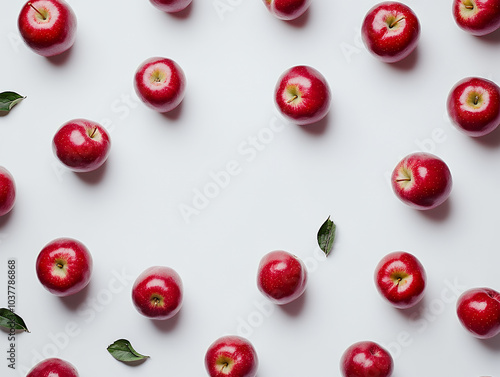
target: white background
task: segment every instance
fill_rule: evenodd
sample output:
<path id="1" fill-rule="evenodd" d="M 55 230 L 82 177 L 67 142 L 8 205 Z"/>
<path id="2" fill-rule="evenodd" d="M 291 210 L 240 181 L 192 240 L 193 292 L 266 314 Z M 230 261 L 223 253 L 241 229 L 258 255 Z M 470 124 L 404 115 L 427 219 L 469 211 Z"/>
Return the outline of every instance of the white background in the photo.
<path id="1" fill-rule="evenodd" d="M 14 212 L 0 219 L 0 288 L 0 303 L 7 300 L 7 260 L 17 259 L 17 310 L 32 332 L 16 336 L 16 372 L 7 369 L 7 333 L 0 333 L 0 375 L 21 376 L 43 357 L 57 356 L 73 363 L 82 376 L 103 375 L 206 376 L 203 360 L 208 344 L 224 334 L 239 334 L 250 338 L 260 357 L 259 376 L 337 376 L 342 352 L 355 341 L 372 340 L 387 346 L 395 360 L 394 376 L 492 376 L 500 374 L 500 338 L 480 342 L 461 328 L 455 313 L 455 300 L 464 289 L 481 286 L 500 289 L 498 241 L 500 130 L 482 139 L 472 139 L 458 132 L 447 119 L 445 103 L 450 87 L 466 76 L 483 76 L 499 82 L 500 33 L 476 39 L 455 26 L 450 1 L 406 1 L 420 19 L 422 31 L 417 51 L 401 63 L 390 65 L 379 62 L 364 49 L 360 37 L 361 22 L 375 1 L 315 1 L 305 16 L 289 24 L 271 16 L 261 0 L 197 0 L 181 15 L 165 15 L 146 0 L 123 2 L 80 0 L 70 1 L 78 19 L 77 41 L 68 54 L 50 60 L 37 55 L 24 46 L 17 29 L 17 17 L 24 2 L 17 0 L 3 3 L 0 31 L 0 91 L 12 90 L 28 97 L 0 120 L 0 164 L 13 173 L 19 190 Z M 445 160 L 453 173 L 454 185 L 450 200 L 434 211 L 420 212 L 405 206 L 392 194 L 387 177 L 401 157 L 418 150 L 433 152 Z M 332 88 L 331 114 L 316 126 L 301 127 L 283 122 L 273 103 L 273 88 L 284 69 L 304 63 L 322 71 Z M 88 290 L 62 300 L 45 291 L 36 278 L 34 264 L 38 252 L 53 238 L 75 237 L 88 246 L 96 264 Z M 113 150 L 104 168 L 89 174 L 73 174 L 62 167 L 51 152 L 51 139 L 59 126 L 77 116 L 100 122 L 110 130 Z M 416 308 L 401 312 L 391 307 L 378 295 L 373 282 L 373 269 L 384 255 L 397 249 L 414 253 L 426 268 L 429 283 L 425 298 Z M 132 78 L 139 63 L 152 56 L 171 57 L 183 67 L 188 81 L 186 97 L 179 110 L 162 116 L 141 104 L 133 91 Z M 131 303 L 130 292 L 134 278 L 152 264 L 175 267 L 184 281 L 185 302 L 180 314 L 170 321 L 156 322 L 140 316 Z M 306 261 L 311 275 L 305 296 L 286 307 L 272 307 L 256 289 L 256 270 L 261 256 L 275 248 L 290 251 Z M 105 348 L 118 338 L 128 338 L 139 352 L 152 356 L 145 363 L 132 367 L 112 359 Z M 193 206 L 198 193 L 215 186 L 214 176 L 225 170 L 228 163 L 239 166 L 235 175 L 205 202 L 197 202 L 199 213 L 183 217 L 180 206 Z M 333 254 L 326 259 L 316 245 L 316 232 L 330 214 L 338 226 Z"/>

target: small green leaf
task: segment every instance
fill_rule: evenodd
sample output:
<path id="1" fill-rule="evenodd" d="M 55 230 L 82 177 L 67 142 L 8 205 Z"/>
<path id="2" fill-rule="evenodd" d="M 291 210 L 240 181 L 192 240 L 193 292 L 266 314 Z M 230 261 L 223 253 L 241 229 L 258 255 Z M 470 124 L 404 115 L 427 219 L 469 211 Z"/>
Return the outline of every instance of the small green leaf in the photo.
<path id="1" fill-rule="evenodd" d="M 14 92 L 7 91 L 5 92 L 0 93 L 0 111 L 5 111 L 7 112 L 11 110 L 15 105 L 27 97 L 23 96 L 22 96 Z"/>
<path id="2" fill-rule="evenodd" d="M 119 339 L 109 346 L 107 348 L 108 352 L 116 359 L 120 361 L 129 362 L 143 360 L 150 357 L 148 356 L 142 355 L 135 351 L 129 341 L 125 339 Z"/>
<path id="3" fill-rule="evenodd" d="M 30 332 L 29 331 L 23 319 L 19 316 L 10 310 L 5 308 L 0 308 L 0 326 L 10 329 L 22 330 L 26 332 Z"/>
<path id="4" fill-rule="evenodd" d="M 320 228 L 318 232 L 317 238 L 320 249 L 328 256 L 332 250 L 333 244 L 335 238 L 336 226 L 332 220 L 331 222 L 330 215 Z"/>

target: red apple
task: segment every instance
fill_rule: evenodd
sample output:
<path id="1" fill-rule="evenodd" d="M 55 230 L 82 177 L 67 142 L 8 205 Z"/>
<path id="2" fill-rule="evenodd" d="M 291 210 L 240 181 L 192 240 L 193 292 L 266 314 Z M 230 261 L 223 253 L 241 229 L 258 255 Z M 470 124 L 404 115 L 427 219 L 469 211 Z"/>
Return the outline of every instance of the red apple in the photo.
<path id="1" fill-rule="evenodd" d="M 0 217 L 10 212 L 14 206 L 16 197 L 16 188 L 14 178 L 6 168 L 0 166 Z"/>
<path id="2" fill-rule="evenodd" d="M 77 293 L 87 286 L 90 281 L 93 265 L 92 257 L 88 249 L 79 241 L 69 238 L 58 238 L 48 243 L 40 252 L 36 260 L 36 271 L 38 278 L 41 283 L 48 291 L 57 296 L 64 297 Z"/>
<path id="3" fill-rule="evenodd" d="M 415 256 L 406 252 L 392 252 L 385 256 L 378 264 L 375 270 L 375 283 L 379 293 L 389 301 L 394 306 L 401 309 L 410 308 L 419 302 L 423 297 L 426 284 L 426 274 L 423 266 Z"/>
<path id="4" fill-rule="evenodd" d="M 362 341 L 354 344 L 347 348 L 341 357 L 340 368 L 343 377 L 388 377 L 392 375 L 393 369 L 393 359 L 389 352 L 378 344 L 371 341 Z"/>
<path id="5" fill-rule="evenodd" d="M 421 210 L 426 210 L 434 208 L 440 205 L 449 197 L 452 187 L 452 177 L 449 169 L 445 162 L 438 157 L 432 154 L 424 152 L 416 152 L 405 157 L 398 163 L 393 172 L 391 179 L 394 192 L 398 198 L 406 204 L 414 208 Z"/>
<path id="6" fill-rule="evenodd" d="M 289 20 L 293 20 L 299 17 L 306 12 L 310 5 L 313 0 L 263 0 L 268 9 L 273 15 L 279 19 L 288 21 Z"/>
<path id="7" fill-rule="evenodd" d="M 257 354 L 252 344 L 246 339 L 242 337 L 229 335 L 230 336 L 224 336 L 218 339 L 211 344 L 208 349 L 205 356 L 205 367 L 210 377 L 252 377 L 256 376 L 258 367 L 258 359 Z"/>
<path id="8" fill-rule="evenodd" d="M 185 95 L 186 83 L 185 75 L 181 67 L 171 59 L 159 57 L 153 57 L 143 62 L 136 71 L 134 81 L 134 88 L 139 98 L 149 107 L 159 112 L 163 113 L 168 112 L 176 108 L 182 101 Z"/>
<path id="9" fill-rule="evenodd" d="M 413 11 L 406 5 L 398 2 L 382 2 L 370 9 L 363 20 L 361 32 L 363 42 L 371 53 L 383 62 L 392 63 L 400 61 L 409 55 L 417 46 L 420 34 L 420 25 L 417 17 Z"/>
<path id="10" fill-rule="evenodd" d="M 466 291 L 460 296 L 457 302 L 457 315 L 463 327 L 476 337 L 482 339 L 490 338 L 500 333 L 500 293 L 490 288 L 474 288 Z"/>
<path id="11" fill-rule="evenodd" d="M 258 289 L 269 299 L 273 302 L 280 305 L 289 303 L 293 301 L 303 294 L 306 288 L 307 280 L 307 270 L 304 264 L 299 258 L 292 254 L 285 251 L 277 250 L 266 254 L 261 260 L 258 268 L 257 281 Z"/>
<path id="12" fill-rule="evenodd" d="M 469 77 L 461 80 L 452 88 L 449 94 L 447 102 L 447 107 L 448 113 L 453 124 L 460 130 L 466 134 L 473 137 L 483 136 L 493 131 L 500 123 L 500 87 L 492 81 L 483 78 L 473 77 Z"/>
<path id="13" fill-rule="evenodd" d="M 457 24 L 460 28 L 473 35 L 478 36 L 482 36 L 490 33 L 496 30 L 500 27 L 500 0 L 453 0 L 453 16 Z"/>
<path id="14" fill-rule="evenodd" d="M 55 154 L 64 165 L 75 172 L 87 172 L 95 170 L 105 163 L 108 157 L 111 145 L 110 137 L 104 127 L 93 121 L 82 119 L 74 119 L 63 124 L 58 130 L 53 138 L 52 147 Z"/>
<path id="15" fill-rule="evenodd" d="M 137 277 L 132 288 L 132 297 L 133 303 L 137 310 L 143 315 L 152 319 L 163 320 L 171 318 L 177 314 L 181 308 L 183 299 L 183 287 L 181 279 L 177 272 L 170 267 L 160 266 L 154 266 L 148 268 Z"/>
<path id="16" fill-rule="evenodd" d="M 78 371 L 76 369 L 72 364 L 64 360 L 57 358 L 49 358 L 40 362 L 31 369 L 28 373 L 26 377 L 79 377 Z"/>
<path id="17" fill-rule="evenodd" d="M 305 125 L 317 122 L 325 117 L 329 110 L 331 99 L 331 95 L 329 86 L 324 76 L 314 68 L 306 66 L 294 66 L 283 73 L 280 77 L 275 88 L 275 104 L 283 116 L 288 120 L 299 125 Z"/>
<path id="18" fill-rule="evenodd" d="M 21 35 L 26 44 L 35 52 L 40 55 L 48 57 L 60 54 L 68 50 L 73 46 L 76 36 L 77 21 L 74 13 L 70 6 L 63 0 L 29 0 L 23 7 L 18 18 L 18 27 Z"/>
<path id="19" fill-rule="evenodd" d="M 172 13 L 178 12 L 183 10 L 189 6 L 191 4 L 192 0 L 150 0 L 151 4 L 152 4 L 157 8 L 165 12 Z"/>

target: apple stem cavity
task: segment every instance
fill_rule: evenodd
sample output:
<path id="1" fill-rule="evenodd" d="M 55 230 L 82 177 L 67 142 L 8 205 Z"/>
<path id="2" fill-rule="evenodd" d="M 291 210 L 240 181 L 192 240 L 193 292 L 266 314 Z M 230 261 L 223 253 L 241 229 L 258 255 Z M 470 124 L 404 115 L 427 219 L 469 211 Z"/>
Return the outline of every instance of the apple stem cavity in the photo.
<path id="1" fill-rule="evenodd" d="M 37 12 L 44 21 L 47 20 L 47 15 L 42 13 L 43 12 L 41 12 L 35 7 L 33 5 L 30 1 L 28 4 L 28 5 Z"/>
<path id="2" fill-rule="evenodd" d="M 399 22 L 405 19 L 405 18 L 403 15 L 402 17 L 393 21 L 389 26 L 390 29 L 391 27 L 391 29 L 396 26 Z"/>

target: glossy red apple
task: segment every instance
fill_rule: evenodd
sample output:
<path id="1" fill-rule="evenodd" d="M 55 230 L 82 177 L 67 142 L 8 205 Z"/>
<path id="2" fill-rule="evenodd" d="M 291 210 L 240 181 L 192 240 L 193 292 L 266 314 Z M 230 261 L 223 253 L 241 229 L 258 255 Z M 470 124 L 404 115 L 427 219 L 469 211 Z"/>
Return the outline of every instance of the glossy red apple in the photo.
<path id="1" fill-rule="evenodd" d="M 303 262 L 297 256 L 285 251 L 277 250 L 267 253 L 261 260 L 258 268 L 257 279 L 257 285 L 260 292 L 273 302 L 280 305 L 289 303 L 293 301 L 303 294 L 306 288 L 308 275 L 307 270 Z"/>
<path id="2" fill-rule="evenodd" d="M 440 205 L 449 197 L 452 187 L 452 175 L 446 163 L 438 157 L 432 154 L 424 152 L 416 152 L 407 156 L 400 161 L 395 168 L 392 174 L 391 180 L 393 191 L 400 200 L 411 207 L 421 210 L 426 210 L 434 208 Z"/>
<path id="3" fill-rule="evenodd" d="M 497 30 L 500 26 L 500 0 L 453 0 L 453 16 L 457 24 L 460 28 L 473 35 L 478 36 L 483 36 Z"/>
<path id="4" fill-rule="evenodd" d="M 312 0 L 263 0 L 268 9 L 273 15 L 279 19 L 288 21 L 293 20 L 299 17 L 306 12 L 311 4 Z"/>
<path id="5" fill-rule="evenodd" d="M 228 335 L 218 339 L 211 344 L 206 352 L 205 359 L 205 367 L 210 377 L 252 377 L 256 376 L 258 367 L 258 357 L 254 347 L 247 339 L 239 336 Z"/>
<path id="6" fill-rule="evenodd" d="M 7 169 L 1 166 L 0 167 L 0 216 L 5 215 L 11 211 L 15 204 L 16 194 L 16 187 L 15 182 L 13 177 Z"/>
<path id="7" fill-rule="evenodd" d="M 375 342 L 369 341 L 361 341 L 354 344 L 347 348 L 341 357 L 340 368 L 343 377 L 387 377 L 391 376 L 394 368 L 393 358 L 387 350 Z"/>
<path id="8" fill-rule="evenodd" d="M 500 123 L 500 87 L 492 81 L 483 78 L 475 77 L 469 77 L 461 80 L 452 88 L 449 94 L 447 102 L 447 110 L 453 124 L 460 130 L 466 134 L 473 137 L 483 136 L 495 130 Z"/>
<path id="9" fill-rule="evenodd" d="M 70 363 L 64 360 L 57 358 L 49 358 L 40 362 L 31 369 L 28 373 L 26 377 L 79 377 L 77 369 Z"/>
<path id="10" fill-rule="evenodd" d="M 388 1 L 377 4 L 368 11 L 363 21 L 361 31 L 362 39 L 368 50 L 375 56 L 382 61 L 388 63 L 392 63 L 400 61 L 408 56 L 417 46 L 420 35 L 420 25 L 417 17 L 413 11 L 406 5 L 399 2 Z"/>
<path id="11" fill-rule="evenodd" d="M 392 252 L 383 257 L 376 267 L 375 272 L 375 282 L 378 292 L 395 307 L 401 309 L 409 308 L 417 304 L 423 297 L 426 284 L 426 274 L 423 266 L 415 256 L 406 252 Z"/>
<path id="12" fill-rule="evenodd" d="M 52 147 L 55 154 L 64 165 L 73 171 L 78 172 L 88 172 L 98 169 L 107 159 L 110 151 L 111 141 L 108 133 L 105 128 L 96 122 L 84 119 L 74 119 L 63 124 L 57 131 L 52 142 Z"/>
<path id="13" fill-rule="evenodd" d="M 136 71 L 134 79 L 134 87 L 137 94 L 144 104 L 157 111 L 163 113 L 171 111 L 177 107 L 182 101 L 185 95 L 186 85 L 186 77 L 181 67 L 174 61 L 170 59 L 161 57 L 153 57 L 143 62 Z"/>
<path id="14" fill-rule="evenodd" d="M 294 66 L 283 73 L 276 84 L 274 96 L 277 108 L 286 119 L 298 125 L 305 125 L 317 122 L 325 117 L 330 109 L 331 95 L 329 86 L 324 76 L 314 68 L 306 66 Z"/>
<path id="15" fill-rule="evenodd" d="M 66 51 L 72 47 L 76 38 L 77 20 L 72 8 L 63 0 L 29 0 L 23 7 L 18 18 L 18 27 L 21 35 L 26 44 L 35 52 L 40 55 L 48 57 L 57 55 Z"/>
<path id="16" fill-rule="evenodd" d="M 132 288 L 132 297 L 133 303 L 137 310 L 143 315 L 151 319 L 164 320 L 171 318 L 177 314 L 181 308 L 183 299 L 183 285 L 180 277 L 176 271 L 169 267 L 161 266 L 152 266 L 143 271 L 136 279 Z"/>
<path id="17" fill-rule="evenodd" d="M 86 246 L 77 240 L 69 238 L 58 238 L 48 243 L 40 252 L 36 260 L 36 273 L 40 282 L 48 291 L 57 296 L 64 297 L 74 294 L 80 291 L 88 285 L 90 281 L 92 272 L 93 264 L 92 256 Z"/>
<path id="18" fill-rule="evenodd" d="M 463 327 L 476 337 L 482 339 L 490 338 L 500 333 L 500 293 L 490 288 L 476 288 L 465 291 L 457 301 L 457 315 Z"/>
<path id="19" fill-rule="evenodd" d="M 188 7 L 191 4 L 192 0 L 150 0 L 151 4 L 152 4 L 157 8 L 165 12 L 169 13 L 173 13 L 181 11 Z"/>

